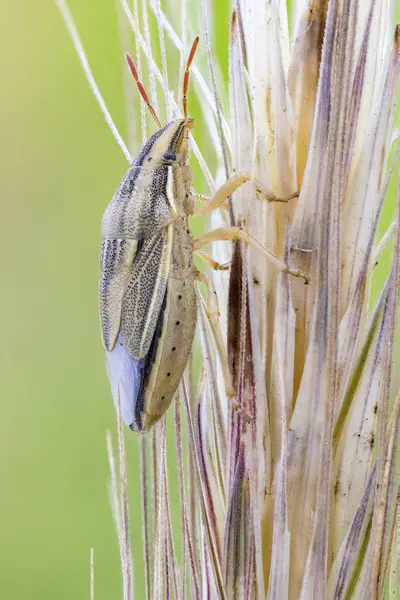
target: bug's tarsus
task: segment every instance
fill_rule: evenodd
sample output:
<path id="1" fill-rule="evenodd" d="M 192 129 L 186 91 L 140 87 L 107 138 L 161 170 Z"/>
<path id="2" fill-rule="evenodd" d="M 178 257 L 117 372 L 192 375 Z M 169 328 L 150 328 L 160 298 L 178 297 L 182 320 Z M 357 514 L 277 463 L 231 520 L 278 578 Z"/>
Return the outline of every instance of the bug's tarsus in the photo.
<path id="1" fill-rule="evenodd" d="M 182 97 L 184 118 L 187 119 L 187 97 L 188 85 L 189 81 L 190 69 L 199 41 L 199 37 L 197 36 L 194 41 L 190 52 L 186 66 L 183 83 L 183 99 Z"/>
<path id="2" fill-rule="evenodd" d="M 197 257 L 198 257 L 211 267 L 213 270 L 218 271 L 228 271 L 230 268 L 230 262 L 222 264 L 215 260 L 208 254 L 205 252 L 201 250 L 197 250 L 195 253 Z"/>
<path id="3" fill-rule="evenodd" d="M 162 127 L 159 119 L 153 107 L 150 102 L 149 98 L 145 89 L 143 85 L 139 79 L 138 73 L 134 62 L 132 57 L 129 52 L 125 52 L 125 57 L 131 72 L 135 80 L 137 87 L 142 98 L 146 104 L 148 109 L 159 128 Z"/>

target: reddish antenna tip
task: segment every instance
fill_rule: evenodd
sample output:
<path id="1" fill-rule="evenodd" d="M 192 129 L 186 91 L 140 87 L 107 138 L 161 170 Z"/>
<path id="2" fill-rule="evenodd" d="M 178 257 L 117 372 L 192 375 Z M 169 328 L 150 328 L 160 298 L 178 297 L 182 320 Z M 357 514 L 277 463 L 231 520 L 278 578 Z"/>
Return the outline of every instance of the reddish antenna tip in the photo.
<path id="1" fill-rule="evenodd" d="M 142 98 L 146 104 L 152 116 L 159 128 L 161 128 L 161 124 L 157 115 L 154 109 L 151 104 L 147 94 L 143 85 L 139 79 L 138 73 L 134 62 L 129 52 L 125 52 L 125 57 L 131 72 L 135 80 L 137 87 Z"/>
<path id="2" fill-rule="evenodd" d="M 187 67 L 185 68 L 189 69 L 192 63 L 199 41 L 199 36 L 197 36 L 194 41 L 191 49 L 187 63 Z"/>
<path id="3" fill-rule="evenodd" d="M 187 94 L 189 79 L 189 72 L 199 41 L 199 36 L 197 36 L 194 41 L 191 48 L 187 62 L 183 82 L 183 106 L 184 118 L 187 119 Z"/>
<path id="4" fill-rule="evenodd" d="M 134 62 L 129 52 L 126 52 L 125 55 L 126 60 L 133 76 L 136 82 L 137 81 L 139 80 L 138 75 L 136 67 Z"/>

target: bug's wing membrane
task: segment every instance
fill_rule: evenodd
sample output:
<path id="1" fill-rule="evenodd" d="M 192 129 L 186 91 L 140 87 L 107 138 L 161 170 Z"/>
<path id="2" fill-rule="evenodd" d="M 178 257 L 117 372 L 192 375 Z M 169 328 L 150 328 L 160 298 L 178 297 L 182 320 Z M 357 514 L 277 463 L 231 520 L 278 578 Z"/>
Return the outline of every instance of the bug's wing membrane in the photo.
<path id="1" fill-rule="evenodd" d="M 121 335 L 122 343 L 134 359 L 139 360 L 145 358 L 149 350 L 157 324 L 165 294 L 170 269 L 172 242 L 172 225 L 151 238 L 144 240 L 138 250 L 130 276 L 125 289 L 121 322 Z"/>
<path id="2" fill-rule="evenodd" d="M 126 284 L 132 271 L 132 267 L 139 243 L 138 240 L 128 239 L 106 239 L 102 241 L 100 258 L 101 266 L 99 297 L 101 326 L 102 330 L 103 345 L 108 352 L 111 352 L 115 345 L 120 328 L 122 309 L 122 302 Z"/>
<path id="3" fill-rule="evenodd" d="M 135 360 L 123 345 L 119 338 L 112 352 L 107 352 L 106 357 L 107 369 L 116 410 L 121 412 L 122 418 L 129 427 L 135 420 L 136 405 L 143 376 L 144 364 L 145 360 Z"/>

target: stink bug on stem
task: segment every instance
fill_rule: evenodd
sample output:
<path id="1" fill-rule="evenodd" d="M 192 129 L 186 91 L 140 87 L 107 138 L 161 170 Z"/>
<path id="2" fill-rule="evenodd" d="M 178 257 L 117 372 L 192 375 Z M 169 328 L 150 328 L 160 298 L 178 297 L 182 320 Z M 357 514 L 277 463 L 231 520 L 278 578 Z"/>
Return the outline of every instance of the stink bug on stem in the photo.
<path id="1" fill-rule="evenodd" d="M 308 280 L 300 271 L 291 270 L 240 227 L 225 227 L 209 232 L 194 241 L 188 225 L 189 216 L 204 215 L 222 206 L 237 188 L 247 181 L 251 181 L 261 196 L 269 201 L 286 201 L 294 197 L 279 199 L 248 173 L 235 173 L 199 210 L 194 209 L 196 196 L 192 188 L 193 172 L 187 164 L 189 153 L 189 133 L 195 123 L 187 114 L 187 94 L 190 68 L 198 43 L 196 37 L 187 62 L 183 85 L 183 117 L 172 121 L 162 127 L 139 78 L 132 58 L 127 54 L 127 61 L 140 93 L 160 129 L 146 142 L 124 176 L 104 214 L 102 222 L 101 267 L 99 297 L 103 344 L 106 352 L 107 368 L 114 400 L 125 422 L 135 431 L 146 431 L 161 418 L 168 408 L 181 381 L 191 350 L 196 328 L 197 310 L 195 280 L 200 279 L 210 286 L 209 280 L 194 267 L 193 257 L 194 253 L 216 270 L 225 268 L 200 249 L 208 243 L 219 240 L 242 240 L 258 250 L 280 270 Z M 209 314 L 226 382 L 226 393 L 237 407 L 218 323 L 215 296 L 209 292 Z"/>

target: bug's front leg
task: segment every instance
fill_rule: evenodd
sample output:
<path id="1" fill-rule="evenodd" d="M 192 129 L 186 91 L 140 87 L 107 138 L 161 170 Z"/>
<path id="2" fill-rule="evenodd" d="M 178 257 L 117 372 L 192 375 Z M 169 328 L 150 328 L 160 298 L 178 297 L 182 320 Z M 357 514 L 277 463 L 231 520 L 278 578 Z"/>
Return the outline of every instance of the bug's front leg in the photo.
<path id="1" fill-rule="evenodd" d="M 208 199 L 204 195 L 194 194 L 194 198 L 205 202 L 203 206 L 195 210 L 193 214 L 194 216 L 198 216 L 207 214 L 222 206 L 233 193 L 242 185 L 248 181 L 252 183 L 257 191 L 263 198 L 269 202 L 286 202 L 299 196 L 298 192 L 282 198 L 278 197 L 262 183 L 257 179 L 253 177 L 250 173 L 236 173 L 227 180 L 216 192 L 212 198 Z"/>
<path id="2" fill-rule="evenodd" d="M 275 266 L 278 270 L 304 279 L 307 285 L 310 281 L 309 277 L 300 270 L 296 269 L 291 269 L 286 263 L 282 261 L 264 247 L 253 237 L 248 233 L 239 227 L 220 227 L 201 236 L 194 241 L 194 250 L 197 251 L 204 246 L 215 241 L 228 241 L 241 240 L 258 251 Z"/>
<path id="3" fill-rule="evenodd" d="M 211 330 L 213 334 L 222 369 L 225 386 L 225 391 L 227 396 L 231 402 L 234 409 L 240 412 L 247 422 L 251 422 L 251 416 L 248 414 L 237 400 L 232 381 L 220 326 L 219 321 L 220 311 L 219 313 L 218 297 L 215 289 L 210 279 L 204 274 L 197 269 L 195 269 L 194 275 L 197 280 L 205 284 L 207 289 L 207 309 L 206 313 L 210 323 Z"/>

